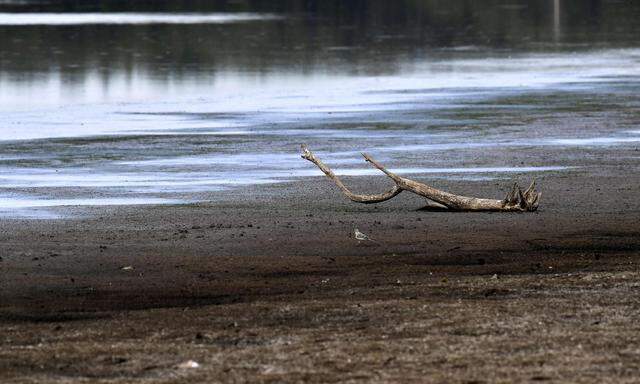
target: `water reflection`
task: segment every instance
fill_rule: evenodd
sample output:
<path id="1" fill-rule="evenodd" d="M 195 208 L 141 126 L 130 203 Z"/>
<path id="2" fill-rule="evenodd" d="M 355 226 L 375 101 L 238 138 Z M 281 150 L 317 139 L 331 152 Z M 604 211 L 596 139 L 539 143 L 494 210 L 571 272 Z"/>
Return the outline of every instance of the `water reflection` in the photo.
<path id="1" fill-rule="evenodd" d="M 159 24 L 222 24 L 264 20 L 273 20 L 278 18 L 272 15 L 245 13 L 224 14 L 220 13 L 209 14 L 183 13 L 174 14 L 168 13 L 127 13 L 122 12 L 118 13 L 0 13 L 0 26 L 53 26 L 82 25 L 136 25 Z"/>
<path id="2" fill-rule="evenodd" d="M 556 42 L 560 40 L 561 27 L 560 22 L 560 0 L 553 0 L 554 7 L 553 16 L 554 22 L 553 26 L 554 30 L 554 39 Z"/>

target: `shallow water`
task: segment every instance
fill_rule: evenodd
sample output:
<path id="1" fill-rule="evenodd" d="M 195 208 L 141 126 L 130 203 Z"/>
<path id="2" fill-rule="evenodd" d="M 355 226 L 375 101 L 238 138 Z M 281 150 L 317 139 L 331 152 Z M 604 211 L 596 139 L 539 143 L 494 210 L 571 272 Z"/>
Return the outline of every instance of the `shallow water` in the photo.
<path id="1" fill-rule="evenodd" d="M 82 7 L 64 2 L 8 2 L 0 5 L 0 212 L 69 205 L 154 204 L 216 200 L 215 192 L 248 184 L 284 182 L 321 174 L 297 155 L 300 143 L 307 143 L 343 176 L 375 175 L 359 158 L 359 151 L 369 151 L 395 171 L 408 174 L 475 179 L 507 179 L 511 173 L 565 172 L 585 165 L 578 159 L 566 157 L 564 148 L 586 148 L 606 151 L 617 146 L 637 145 L 640 139 L 637 132 L 640 81 L 639 4 L 599 1 L 584 3 L 561 1 L 561 15 L 554 15 L 553 2 L 532 5 L 522 1 L 478 6 L 461 1 L 444 8 L 433 2 L 324 3 L 321 8 L 273 2 L 235 9 L 212 5 L 198 7 L 177 1 L 174 9 L 134 7 L 111 2 L 111 12 L 99 13 L 89 4 Z M 533 161 L 513 153 L 542 147 L 557 148 L 558 155 Z M 607 116 L 606 130 L 591 122 L 567 130 L 577 116 L 584 120 L 590 115 Z"/>

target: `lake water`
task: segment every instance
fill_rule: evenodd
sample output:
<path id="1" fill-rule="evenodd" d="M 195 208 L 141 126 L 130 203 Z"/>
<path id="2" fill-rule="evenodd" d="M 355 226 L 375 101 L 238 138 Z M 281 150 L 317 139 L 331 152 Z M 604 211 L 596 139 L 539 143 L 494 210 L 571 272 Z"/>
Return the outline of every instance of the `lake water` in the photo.
<path id="1" fill-rule="evenodd" d="M 126 2 L 12 1 L 0 1 L 0 212 L 34 216 L 33 212 L 58 206 L 165 204 L 215 199 L 215 192 L 251 184 L 283 182 L 321 174 L 298 156 L 299 145 L 306 142 L 342 175 L 373 175 L 358 156 L 366 150 L 398 172 L 434 178 L 503 179 L 514 173 L 568 172 L 583 165 L 579 158 L 563 156 L 565 148 L 603 148 L 637 145 L 640 97 L 640 2 L 551 0 L 535 2 L 521 1 L 238 1 L 214 5 L 201 1 L 141 2 L 133 7 Z M 558 148 L 558 156 L 546 159 L 519 158 L 513 153 L 537 147 Z M 592 115 L 607 116 L 605 127 L 584 121 Z M 571 125 L 576 116 L 583 126 Z"/>

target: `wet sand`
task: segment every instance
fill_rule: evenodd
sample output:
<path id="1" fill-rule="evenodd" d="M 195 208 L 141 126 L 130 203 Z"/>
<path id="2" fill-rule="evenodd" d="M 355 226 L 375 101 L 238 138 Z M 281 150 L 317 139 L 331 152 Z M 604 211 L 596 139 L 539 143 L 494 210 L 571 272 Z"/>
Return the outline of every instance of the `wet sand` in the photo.
<path id="1" fill-rule="evenodd" d="M 420 198 L 403 194 L 388 203 L 368 206 L 348 202 L 327 179 L 315 177 L 288 183 L 217 192 L 212 202 L 189 205 L 138 207 L 97 207 L 65 220 L 1 220 L 0 382 L 17 382 L 340 382 L 611 382 L 635 382 L 640 372 L 638 270 L 640 247 L 637 148 L 626 146 L 610 151 L 579 149 L 564 153 L 567 159 L 580 158 L 585 167 L 541 174 L 538 179 L 544 196 L 538 213 L 523 214 L 424 212 Z M 502 197 L 510 185 L 505 179 L 472 181 L 431 179 L 433 185 L 462 194 Z M 356 191 L 380 190 L 389 184 L 383 177 L 346 177 Z M 361 243 L 350 236 L 355 226 L 377 241 Z M 179 364 L 194 360 L 200 367 L 187 369 Z M 512 174 L 506 176 L 524 182 L 532 176 Z"/>

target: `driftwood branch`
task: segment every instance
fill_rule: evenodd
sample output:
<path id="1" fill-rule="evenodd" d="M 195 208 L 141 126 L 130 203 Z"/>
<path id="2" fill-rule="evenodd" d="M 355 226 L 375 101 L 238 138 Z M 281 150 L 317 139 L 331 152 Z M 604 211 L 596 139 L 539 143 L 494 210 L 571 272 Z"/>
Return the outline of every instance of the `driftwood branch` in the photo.
<path id="1" fill-rule="evenodd" d="M 492 211 L 515 212 L 529 212 L 537 210 L 541 194 L 535 190 L 535 181 L 523 192 L 516 182 L 507 196 L 501 200 L 462 196 L 439 190 L 422 183 L 396 175 L 388 170 L 370 156 L 363 153 L 365 160 L 384 173 L 395 183 L 394 187 L 385 193 L 374 195 L 355 194 L 350 191 L 331 169 L 327 166 L 309 150 L 307 146 L 302 145 L 302 158 L 314 163 L 326 176 L 333 180 L 336 184 L 348 198 L 355 202 L 368 204 L 382 202 L 390 199 L 404 191 L 408 191 L 428 199 L 428 208 L 443 209 L 453 211 Z"/>

